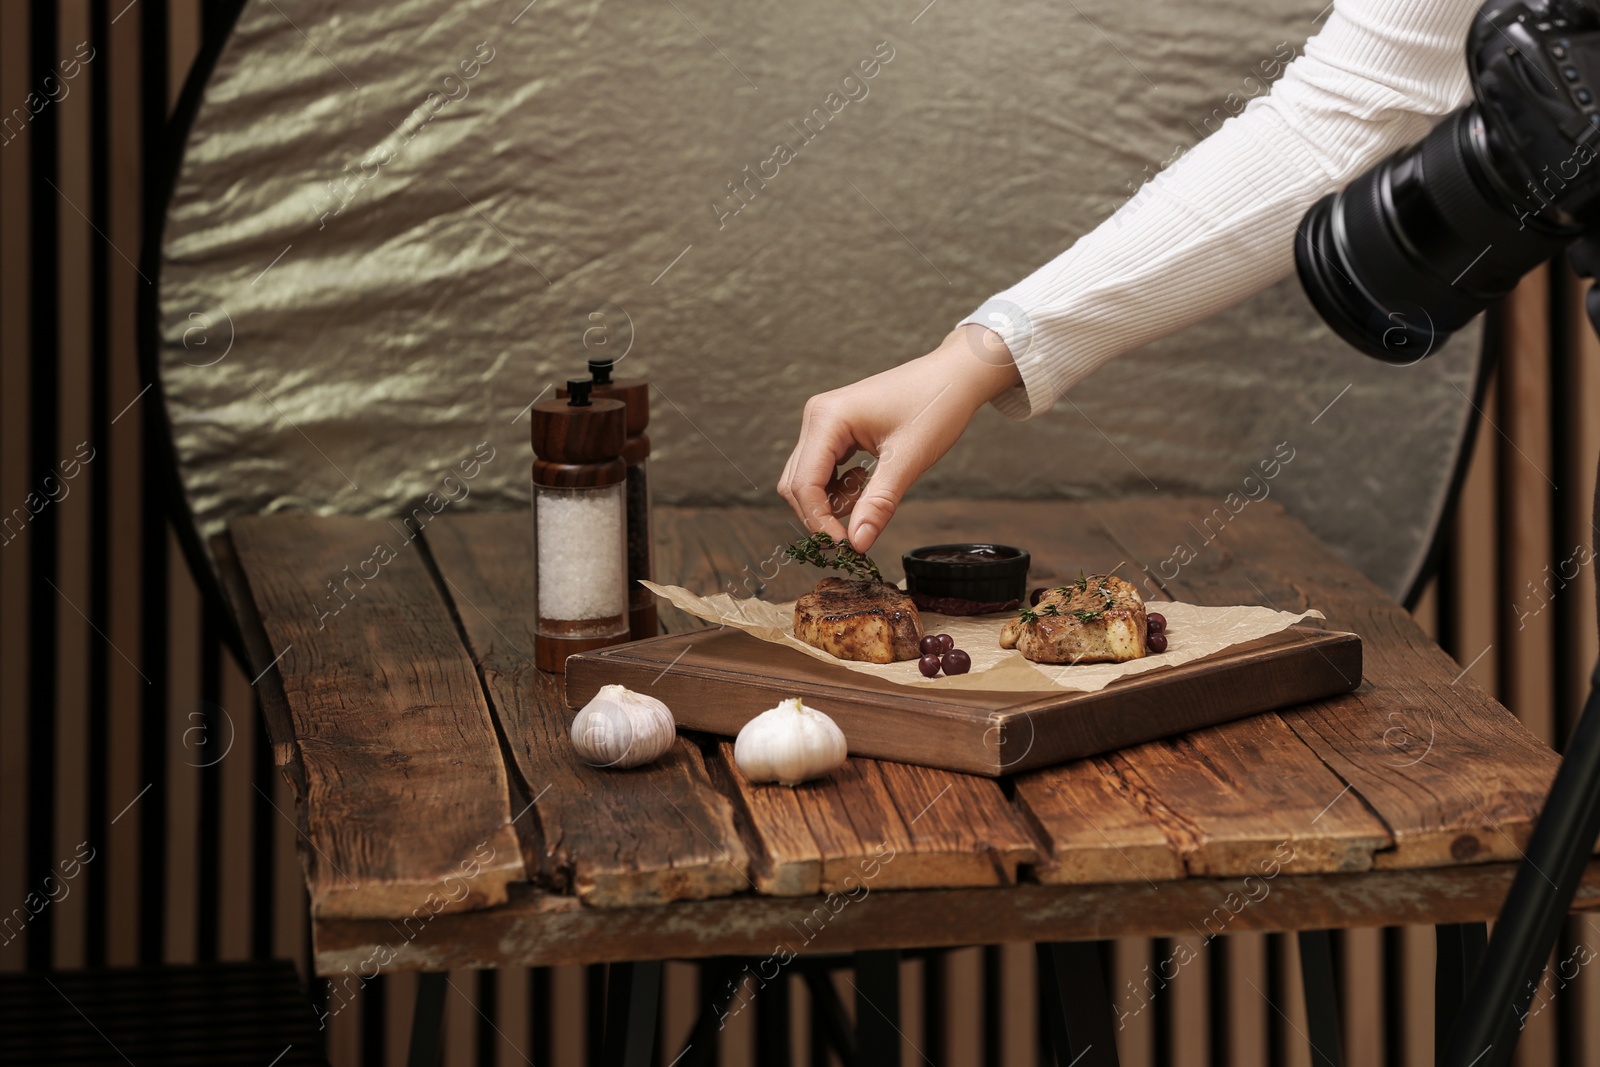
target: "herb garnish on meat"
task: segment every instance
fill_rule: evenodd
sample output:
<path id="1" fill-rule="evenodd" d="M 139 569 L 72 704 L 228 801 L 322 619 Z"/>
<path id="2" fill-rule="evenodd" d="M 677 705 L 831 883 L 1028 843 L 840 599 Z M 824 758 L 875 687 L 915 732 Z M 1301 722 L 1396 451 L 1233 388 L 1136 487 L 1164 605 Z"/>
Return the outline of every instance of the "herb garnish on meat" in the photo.
<path id="1" fill-rule="evenodd" d="M 835 541 L 827 533 L 819 531 L 785 548 L 783 556 L 820 567 L 836 569 L 858 580 L 882 581 L 878 567 L 869 557 L 853 548 L 847 540 Z"/>

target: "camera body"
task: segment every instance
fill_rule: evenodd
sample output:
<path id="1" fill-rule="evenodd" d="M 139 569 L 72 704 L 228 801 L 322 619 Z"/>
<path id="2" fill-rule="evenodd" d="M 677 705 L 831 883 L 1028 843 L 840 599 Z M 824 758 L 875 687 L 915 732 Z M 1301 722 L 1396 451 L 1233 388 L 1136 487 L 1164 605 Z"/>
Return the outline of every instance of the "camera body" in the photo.
<path id="1" fill-rule="evenodd" d="M 1296 267 L 1308 295 L 1325 320 L 1349 343 L 1377 358 L 1396 364 L 1414 363 L 1515 285 L 1528 271 L 1565 249 L 1600 221 L 1600 13 L 1585 0 L 1553 0 L 1535 5 L 1519 0 L 1490 0 L 1478 11 L 1465 48 L 1474 101 L 1446 117 L 1423 140 L 1395 153 L 1309 209 L 1296 235 Z"/>

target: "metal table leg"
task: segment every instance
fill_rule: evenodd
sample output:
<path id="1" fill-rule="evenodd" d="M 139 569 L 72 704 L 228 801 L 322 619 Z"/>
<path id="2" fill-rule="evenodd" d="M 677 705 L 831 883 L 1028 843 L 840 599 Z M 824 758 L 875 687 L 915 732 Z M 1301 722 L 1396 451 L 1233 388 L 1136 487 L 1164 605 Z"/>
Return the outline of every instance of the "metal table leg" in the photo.
<path id="1" fill-rule="evenodd" d="M 1036 946 L 1040 982 L 1049 1006 L 1049 1026 L 1057 1065 L 1064 1067 L 1117 1067 L 1119 1061 L 1112 1024 L 1113 1013 L 1104 982 L 1098 948 L 1094 942 L 1041 943 Z"/>
<path id="2" fill-rule="evenodd" d="M 811 1057 L 813 1066 L 828 1063 L 828 1050 L 831 1048 L 845 1067 L 854 1067 L 858 1063 L 855 1042 L 849 1027 L 849 1020 L 832 980 L 824 968 L 808 967 L 802 972 L 811 996 L 811 1026 L 812 1044 Z"/>
<path id="3" fill-rule="evenodd" d="M 1337 985 L 1333 965 L 1331 940 L 1328 930 L 1300 931 L 1298 937 L 1312 1062 L 1317 1067 L 1343 1067 Z"/>
<path id="4" fill-rule="evenodd" d="M 606 1029 L 602 1067 L 652 1067 L 657 1032 L 662 963 L 658 960 L 632 963 L 612 963 L 608 969 Z"/>
<path id="5" fill-rule="evenodd" d="M 790 987 L 788 971 L 781 971 L 755 995 L 756 1023 L 756 1062 L 763 1067 L 791 1067 Z"/>
<path id="6" fill-rule="evenodd" d="M 860 1064 L 891 1067 L 900 1063 L 899 994 L 899 952 L 894 950 L 856 952 L 855 960 L 857 1054 Z"/>
<path id="7" fill-rule="evenodd" d="M 441 1057 L 441 1038 L 443 1006 L 448 976 L 443 972 L 424 972 L 419 975 L 417 989 L 408 1062 L 408 1067 L 438 1067 Z"/>

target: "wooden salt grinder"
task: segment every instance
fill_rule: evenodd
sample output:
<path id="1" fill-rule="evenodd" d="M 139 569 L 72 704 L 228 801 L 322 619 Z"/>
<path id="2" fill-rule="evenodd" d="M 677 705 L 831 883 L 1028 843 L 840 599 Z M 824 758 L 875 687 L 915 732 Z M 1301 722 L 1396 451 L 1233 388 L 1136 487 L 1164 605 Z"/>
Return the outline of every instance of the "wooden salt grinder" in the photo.
<path id="1" fill-rule="evenodd" d="M 635 640 L 658 636 L 659 626 L 656 596 L 638 582 L 653 579 L 653 544 L 648 464 L 651 446 L 646 431 L 649 421 L 649 383 L 643 378 L 614 379 L 610 376 L 615 363 L 608 360 L 589 360 L 587 364 L 591 374 L 591 397 L 622 401 L 626 406 L 627 436 L 622 455 L 627 468 L 628 574 L 630 635 Z M 565 388 L 558 390 L 558 398 L 566 395 Z"/>
<path id="2" fill-rule="evenodd" d="M 617 399 L 590 400 L 590 382 L 576 379 L 562 393 L 565 398 L 537 403 L 532 407 L 532 488 L 535 534 L 535 663 L 539 669 L 564 673 L 566 657 L 623 642 L 629 639 L 626 538 L 626 465 L 621 457 L 626 441 L 626 406 Z"/>

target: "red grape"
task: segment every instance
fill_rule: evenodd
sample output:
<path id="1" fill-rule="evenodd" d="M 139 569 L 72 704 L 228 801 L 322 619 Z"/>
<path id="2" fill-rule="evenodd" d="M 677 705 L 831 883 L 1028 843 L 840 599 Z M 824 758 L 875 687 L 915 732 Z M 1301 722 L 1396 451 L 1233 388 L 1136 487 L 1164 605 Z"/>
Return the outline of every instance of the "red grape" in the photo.
<path id="1" fill-rule="evenodd" d="M 947 634 L 939 634 L 937 637 L 940 653 L 947 653 L 954 648 L 954 638 Z"/>
<path id="2" fill-rule="evenodd" d="M 924 655 L 937 655 L 941 653 L 940 643 L 937 635 L 931 634 L 926 634 L 920 639 L 919 646 L 919 651 Z"/>
<path id="3" fill-rule="evenodd" d="M 1031 591 L 1029 602 L 1031 606 L 1037 606 L 1041 599 L 1045 596 L 1048 591 L 1047 587 L 1037 587 Z"/>
<path id="4" fill-rule="evenodd" d="M 932 653 L 921 656 L 918 663 L 919 669 L 922 675 L 929 678 L 935 677 L 940 671 L 942 666 L 941 657 L 937 654 Z"/>
<path id="5" fill-rule="evenodd" d="M 1165 652 L 1168 647 L 1168 643 L 1166 635 L 1159 631 L 1150 632 L 1147 638 L 1147 644 L 1150 652 L 1159 654 Z"/>
<path id="6" fill-rule="evenodd" d="M 971 658 L 965 651 L 958 649 L 953 649 L 943 654 L 942 665 L 945 673 L 949 675 L 959 675 L 967 673 L 971 666 Z"/>
<path id="7" fill-rule="evenodd" d="M 1147 615 L 1147 628 L 1150 632 L 1155 633 L 1164 632 L 1166 628 L 1166 621 L 1165 616 L 1159 613 L 1153 612 Z"/>

